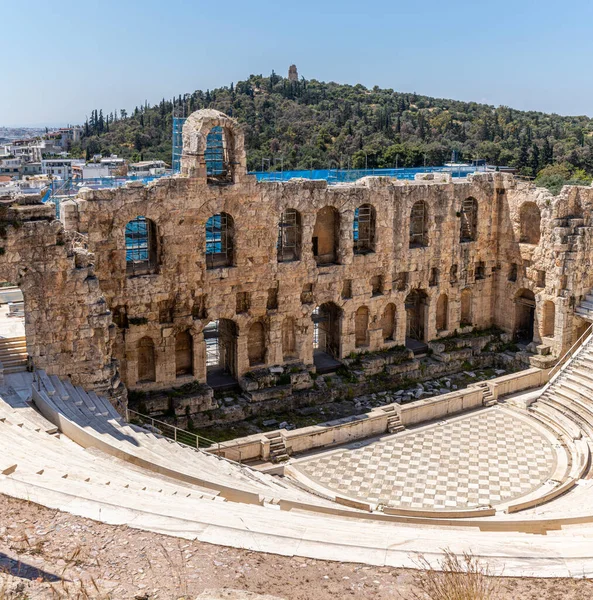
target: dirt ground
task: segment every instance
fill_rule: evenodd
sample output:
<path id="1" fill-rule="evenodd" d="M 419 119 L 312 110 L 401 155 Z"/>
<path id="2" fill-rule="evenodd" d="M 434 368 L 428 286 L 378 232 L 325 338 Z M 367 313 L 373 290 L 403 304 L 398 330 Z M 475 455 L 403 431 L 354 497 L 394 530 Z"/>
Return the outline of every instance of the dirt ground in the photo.
<path id="1" fill-rule="evenodd" d="M 374 567 L 277 556 L 227 548 L 140 531 L 123 526 L 110 526 L 0 495 L 0 600 L 9 599 L 107 598 L 115 600 L 193 599 L 206 589 L 234 589 L 277 596 L 286 600 L 371 599 L 392 600 L 422 598 L 415 584 L 417 573 L 412 570 Z M 501 578 L 498 599 L 503 600 L 580 600 L 593 599 L 593 580 Z"/>

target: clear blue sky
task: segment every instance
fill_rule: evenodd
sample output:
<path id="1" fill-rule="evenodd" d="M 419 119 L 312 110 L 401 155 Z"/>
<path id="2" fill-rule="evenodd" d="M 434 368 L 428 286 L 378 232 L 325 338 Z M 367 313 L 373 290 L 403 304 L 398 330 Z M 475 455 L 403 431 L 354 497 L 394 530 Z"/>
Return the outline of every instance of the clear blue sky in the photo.
<path id="1" fill-rule="evenodd" d="M 549 0 L 480 1 L 442 0 L 407 1 L 395 0 L 303 0 L 288 3 L 281 0 L 105 0 L 3 1 L 1 10 L 2 74 L 0 81 L 0 125 L 62 124 L 82 122 L 93 108 L 129 109 L 147 100 L 151 103 L 176 94 L 227 85 L 254 73 L 268 75 L 273 69 L 284 76 L 290 63 L 297 64 L 300 75 L 321 80 L 384 87 L 429 95 L 566 114 L 593 114 L 593 80 L 591 76 L 593 1 L 582 0 L 560 3 Z"/>

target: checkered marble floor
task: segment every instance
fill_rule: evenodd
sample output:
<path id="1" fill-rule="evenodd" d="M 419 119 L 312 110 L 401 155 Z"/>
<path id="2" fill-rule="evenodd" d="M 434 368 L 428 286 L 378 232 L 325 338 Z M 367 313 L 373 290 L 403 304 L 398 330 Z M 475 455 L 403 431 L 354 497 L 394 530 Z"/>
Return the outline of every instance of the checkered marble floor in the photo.
<path id="1" fill-rule="evenodd" d="M 503 410 L 492 409 L 468 416 L 410 431 L 356 448 L 341 449 L 295 462 L 292 466 L 321 486 L 348 497 L 391 506 L 425 509 L 447 509 L 497 504 L 525 495 L 538 487 L 551 476 L 556 464 L 556 452 L 547 438 L 525 420 Z"/>

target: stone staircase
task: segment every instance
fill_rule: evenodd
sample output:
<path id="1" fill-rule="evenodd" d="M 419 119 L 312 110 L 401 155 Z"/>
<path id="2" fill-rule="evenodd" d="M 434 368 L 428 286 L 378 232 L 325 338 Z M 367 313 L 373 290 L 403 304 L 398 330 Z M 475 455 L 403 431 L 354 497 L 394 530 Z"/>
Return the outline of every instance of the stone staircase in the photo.
<path id="1" fill-rule="evenodd" d="M 0 362 L 3 367 L 4 374 L 26 371 L 27 365 L 27 355 L 26 338 L 24 337 L 6 338 L 0 338 Z"/>
<path id="2" fill-rule="evenodd" d="M 399 412 L 396 412 L 395 408 L 392 407 L 388 414 L 387 429 L 387 433 L 397 433 L 405 429 L 404 425 L 402 424 Z"/>
<path id="3" fill-rule="evenodd" d="M 583 345 L 569 362 L 565 364 L 561 371 L 535 402 L 529 406 L 529 411 L 535 417 L 546 422 L 555 429 L 564 431 L 573 440 L 584 439 L 593 453 L 593 338 L 587 337 Z M 593 302 L 590 309 L 593 311 Z M 587 310 L 586 305 L 583 310 Z"/>
<path id="4" fill-rule="evenodd" d="M 265 435 L 270 441 L 270 460 L 275 463 L 287 461 L 289 457 L 285 443 L 284 439 L 281 434 L 282 433 L 275 431 L 277 432 L 271 432 Z"/>
<path id="5" fill-rule="evenodd" d="M 483 407 L 489 407 L 498 403 L 492 392 L 490 387 L 487 382 L 480 382 L 472 386 L 473 387 L 478 388 L 483 390 Z"/>

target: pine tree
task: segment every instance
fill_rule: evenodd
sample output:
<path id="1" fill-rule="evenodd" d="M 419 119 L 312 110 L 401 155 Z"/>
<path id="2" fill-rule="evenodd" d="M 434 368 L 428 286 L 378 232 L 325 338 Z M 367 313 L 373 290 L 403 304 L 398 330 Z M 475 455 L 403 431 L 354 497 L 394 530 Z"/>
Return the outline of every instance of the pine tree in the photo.
<path id="1" fill-rule="evenodd" d="M 548 138 L 546 137 L 543 144 L 542 149 L 540 156 L 540 163 L 542 168 L 553 163 L 553 148 Z"/>
<path id="2" fill-rule="evenodd" d="M 539 147 L 534 142 L 531 150 L 530 165 L 534 178 L 540 170 L 540 154 Z"/>
<path id="3" fill-rule="evenodd" d="M 519 149 L 519 153 L 517 161 L 517 168 L 522 169 L 528 165 L 529 157 L 529 145 L 527 139 L 523 138 Z"/>

